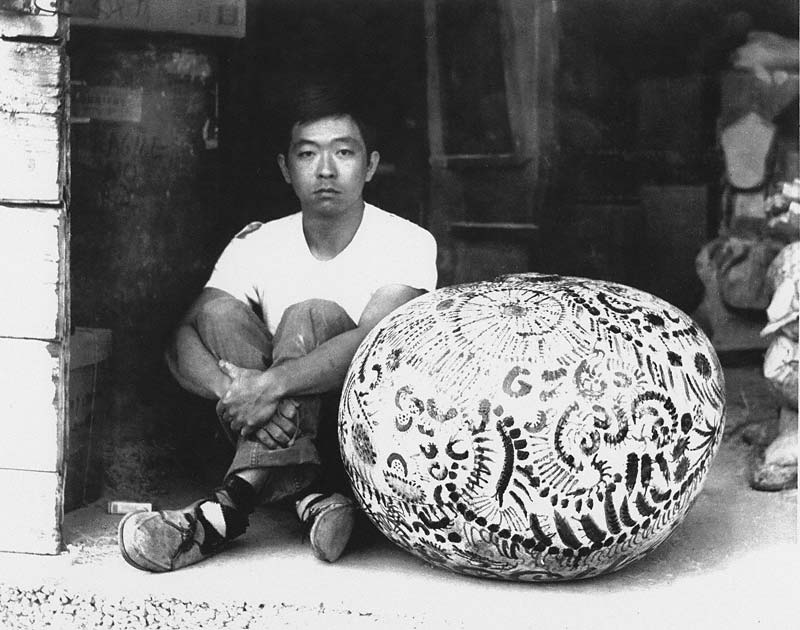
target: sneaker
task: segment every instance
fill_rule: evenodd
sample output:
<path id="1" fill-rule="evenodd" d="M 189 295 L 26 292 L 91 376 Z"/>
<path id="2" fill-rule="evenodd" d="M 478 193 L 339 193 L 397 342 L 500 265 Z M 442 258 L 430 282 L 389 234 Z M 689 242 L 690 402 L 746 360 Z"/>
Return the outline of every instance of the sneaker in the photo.
<path id="1" fill-rule="evenodd" d="M 196 563 L 218 551 L 227 543 L 244 532 L 249 524 L 249 515 L 252 511 L 253 490 L 247 483 L 232 475 L 212 498 L 202 499 L 181 510 L 169 510 L 154 512 L 136 512 L 128 514 L 120 521 L 118 529 L 118 543 L 121 554 L 126 562 L 138 569 L 153 572 L 168 572 Z M 240 500 L 236 503 L 226 504 L 232 495 Z"/>
<path id="2" fill-rule="evenodd" d="M 335 493 L 330 495 L 312 494 L 307 496 L 296 503 L 296 510 L 301 522 L 309 528 L 309 538 L 314 555 L 321 560 L 334 563 L 343 553 L 349 541 L 354 526 L 356 509 L 353 501 L 341 494 Z"/>
<path id="3" fill-rule="evenodd" d="M 208 547 L 204 548 L 205 530 L 199 523 L 199 502 L 183 510 L 178 510 L 151 512 L 136 512 L 128 514 L 120 521 L 118 529 L 118 542 L 121 554 L 127 563 L 140 570 L 155 572 L 168 572 L 198 562 L 213 552 Z"/>

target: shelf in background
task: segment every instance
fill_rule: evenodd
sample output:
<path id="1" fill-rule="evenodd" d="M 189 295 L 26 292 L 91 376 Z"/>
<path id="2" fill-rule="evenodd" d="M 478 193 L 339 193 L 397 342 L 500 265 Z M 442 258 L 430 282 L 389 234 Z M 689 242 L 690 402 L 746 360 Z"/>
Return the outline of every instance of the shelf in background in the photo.
<path id="1" fill-rule="evenodd" d="M 449 223 L 450 230 L 453 235 L 461 238 L 484 239 L 510 239 L 523 240 L 538 236 L 539 225 L 528 223 L 490 222 L 488 223 L 459 221 Z"/>

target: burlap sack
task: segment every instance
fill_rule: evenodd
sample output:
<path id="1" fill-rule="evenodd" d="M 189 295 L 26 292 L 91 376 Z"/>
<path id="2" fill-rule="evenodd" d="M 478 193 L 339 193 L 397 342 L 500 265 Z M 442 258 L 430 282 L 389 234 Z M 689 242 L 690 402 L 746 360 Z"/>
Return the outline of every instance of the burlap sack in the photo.
<path id="1" fill-rule="evenodd" d="M 769 305 L 773 290 L 767 279 L 767 271 L 771 263 L 779 253 L 784 244 L 770 239 L 753 240 L 734 237 L 730 237 L 722 245 L 716 256 L 718 278 L 721 296 L 724 303 L 731 308 L 750 310 L 764 310 Z"/>

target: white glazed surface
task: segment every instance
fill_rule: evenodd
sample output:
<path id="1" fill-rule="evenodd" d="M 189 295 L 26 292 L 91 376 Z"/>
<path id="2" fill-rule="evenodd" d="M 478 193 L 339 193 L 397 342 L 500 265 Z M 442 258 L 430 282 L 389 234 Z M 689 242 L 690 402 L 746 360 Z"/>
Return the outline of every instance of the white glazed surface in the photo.
<path id="1" fill-rule="evenodd" d="M 699 491 L 722 437 L 725 409 L 723 376 L 716 356 L 704 334 L 680 310 L 646 293 L 614 283 L 522 273 L 493 281 L 438 289 L 407 304 L 384 319 L 360 345 L 347 376 L 340 405 L 339 430 L 341 452 L 358 501 L 381 532 L 403 548 L 439 566 L 470 575 L 525 581 L 579 579 L 619 569 L 661 544 L 683 519 Z"/>

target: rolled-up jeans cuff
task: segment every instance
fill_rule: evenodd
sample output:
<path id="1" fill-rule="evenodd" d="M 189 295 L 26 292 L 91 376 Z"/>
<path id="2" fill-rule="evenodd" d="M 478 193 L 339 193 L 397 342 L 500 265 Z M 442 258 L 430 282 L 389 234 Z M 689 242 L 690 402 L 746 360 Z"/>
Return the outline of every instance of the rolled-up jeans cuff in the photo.
<path id="1" fill-rule="evenodd" d="M 269 480 L 262 490 L 258 500 L 259 504 L 270 503 L 299 496 L 319 482 L 321 463 L 317 450 L 311 439 L 306 437 L 299 437 L 292 446 L 286 448 L 271 450 L 255 440 L 241 439 L 226 477 L 239 471 L 256 468 L 268 468 L 270 472 Z"/>
<path id="2" fill-rule="evenodd" d="M 238 445 L 228 473 L 229 474 L 248 468 L 266 468 L 281 467 L 302 464 L 321 464 L 320 458 L 316 447 L 310 437 L 300 436 L 292 445 L 285 448 L 269 449 L 256 439 L 241 439 Z"/>

